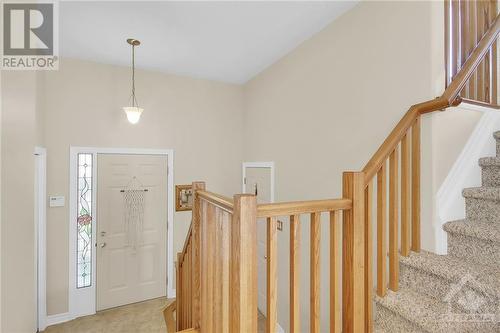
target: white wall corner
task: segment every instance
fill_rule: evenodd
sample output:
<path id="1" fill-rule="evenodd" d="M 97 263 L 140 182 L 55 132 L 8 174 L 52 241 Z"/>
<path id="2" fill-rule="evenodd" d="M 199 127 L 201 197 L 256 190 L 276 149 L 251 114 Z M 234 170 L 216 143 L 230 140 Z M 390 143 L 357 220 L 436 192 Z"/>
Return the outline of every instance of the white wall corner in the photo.
<path id="1" fill-rule="evenodd" d="M 435 217 L 434 221 L 435 239 L 436 246 L 435 251 L 438 254 L 447 254 L 447 235 L 442 227 L 444 223 L 465 218 L 465 201 L 462 195 L 462 191 L 464 188 L 481 186 L 481 169 L 477 161 L 482 157 L 495 156 L 496 148 L 495 141 L 493 137 L 493 133 L 500 128 L 500 112 L 496 110 L 482 108 L 483 110 L 478 109 L 469 105 L 462 106 L 468 109 L 475 108 L 479 111 L 485 111 L 484 112 L 450 171 L 436 193 L 435 200 Z"/>

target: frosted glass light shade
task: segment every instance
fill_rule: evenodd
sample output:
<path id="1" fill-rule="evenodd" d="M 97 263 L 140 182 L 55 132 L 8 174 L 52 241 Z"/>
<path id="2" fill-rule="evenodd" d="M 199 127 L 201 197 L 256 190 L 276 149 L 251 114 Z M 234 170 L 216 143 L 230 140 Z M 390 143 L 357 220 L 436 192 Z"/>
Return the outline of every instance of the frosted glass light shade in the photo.
<path id="1" fill-rule="evenodd" d="M 127 116 L 128 121 L 132 124 L 135 124 L 139 122 L 141 115 L 144 110 L 143 108 L 135 107 L 123 107 L 123 109 Z"/>

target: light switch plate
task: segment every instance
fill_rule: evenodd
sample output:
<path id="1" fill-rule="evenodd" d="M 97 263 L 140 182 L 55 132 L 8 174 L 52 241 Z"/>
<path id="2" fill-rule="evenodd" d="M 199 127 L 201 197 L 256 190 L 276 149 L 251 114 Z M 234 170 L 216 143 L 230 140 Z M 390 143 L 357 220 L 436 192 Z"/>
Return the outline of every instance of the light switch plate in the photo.
<path id="1" fill-rule="evenodd" d="M 277 220 L 277 230 L 279 231 L 283 231 L 283 221 L 279 220 Z"/>
<path id="2" fill-rule="evenodd" d="M 63 196 L 50 196 L 49 199 L 49 207 L 64 207 L 65 203 L 65 197 Z"/>

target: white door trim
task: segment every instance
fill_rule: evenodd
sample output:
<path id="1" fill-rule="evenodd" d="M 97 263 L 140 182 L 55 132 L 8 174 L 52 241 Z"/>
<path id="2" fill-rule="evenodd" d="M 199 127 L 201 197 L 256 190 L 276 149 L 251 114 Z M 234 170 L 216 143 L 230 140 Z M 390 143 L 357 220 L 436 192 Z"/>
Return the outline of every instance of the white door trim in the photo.
<path id="1" fill-rule="evenodd" d="M 245 193 L 246 189 L 245 183 L 246 175 L 246 168 L 270 168 L 270 178 L 271 196 L 270 200 L 272 204 L 275 200 L 275 164 L 272 160 L 267 162 L 242 162 L 242 193 Z M 284 333 L 284 329 L 278 323 L 276 328 L 278 333 Z"/>
<path id="2" fill-rule="evenodd" d="M 270 179 L 271 185 L 271 203 L 273 203 L 275 199 L 275 164 L 272 160 L 268 162 L 243 162 L 242 165 L 242 193 L 245 193 L 246 187 L 245 189 L 246 169 L 249 168 L 270 168 L 271 180 Z"/>
<path id="3" fill-rule="evenodd" d="M 34 151 L 35 159 L 35 218 L 35 258 L 37 258 L 35 262 L 37 275 L 36 280 L 37 317 L 37 327 L 39 331 L 45 330 L 47 323 L 46 300 L 46 203 L 46 149 L 41 147 L 35 147 Z"/>
<path id="4" fill-rule="evenodd" d="M 69 288 L 69 316 L 65 317 L 69 320 L 79 317 L 96 313 L 96 273 L 92 274 L 92 287 L 76 289 L 76 234 L 75 229 L 71 227 L 76 222 L 76 209 L 77 199 L 76 195 L 77 191 L 77 155 L 80 153 L 90 153 L 94 155 L 93 172 L 93 182 L 92 187 L 97 193 L 97 163 L 95 163 L 98 154 L 126 154 L 149 155 L 162 155 L 167 156 L 168 166 L 167 194 L 168 196 L 167 203 L 168 207 L 167 218 L 167 297 L 171 298 L 175 297 L 175 289 L 171 288 L 174 276 L 173 255 L 174 182 L 174 151 L 171 149 L 153 149 L 119 148 L 83 147 L 72 147 L 70 149 L 70 155 L 69 208 L 70 212 L 69 217 Z M 92 220 L 93 240 L 96 240 L 96 230 L 97 216 L 94 211 L 94 215 Z M 96 251 L 93 251 L 92 266 L 92 272 L 96 272 Z M 93 199 L 93 207 L 96 207 L 96 197 L 94 194 Z"/>

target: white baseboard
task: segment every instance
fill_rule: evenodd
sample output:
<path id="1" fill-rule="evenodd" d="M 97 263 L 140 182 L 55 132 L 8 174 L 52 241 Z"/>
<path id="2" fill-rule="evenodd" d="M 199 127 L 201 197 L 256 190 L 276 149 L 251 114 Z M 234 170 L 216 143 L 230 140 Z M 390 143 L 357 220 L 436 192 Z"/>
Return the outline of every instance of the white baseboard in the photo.
<path id="1" fill-rule="evenodd" d="M 437 225 L 435 226 L 436 238 L 436 253 L 441 254 L 447 254 L 447 234 L 441 227 L 446 222 L 465 218 L 465 201 L 462 195 L 462 191 L 464 188 L 481 186 L 481 169 L 477 161 L 482 157 L 495 156 L 496 150 L 496 144 L 492 134 L 497 130 L 500 130 L 500 112 L 494 110 L 492 111 L 486 111 L 477 124 L 462 151 L 452 167 L 448 175 L 436 194 Z"/>
<path id="2" fill-rule="evenodd" d="M 266 312 L 266 307 L 265 302 L 263 303 L 262 304 L 263 300 L 262 298 L 259 298 L 260 302 L 258 306 L 259 311 L 263 314 L 267 313 Z M 277 321 L 276 328 L 277 333 L 285 333 L 284 329 L 282 328 L 278 322 Z"/>
<path id="3" fill-rule="evenodd" d="M 64 313 L 52 315 L 47 316 L 46 321 L 46 327 L 39 329 L 43 330 L 47 327 L 61 323 L 69 321 L 75 319 L 73 315 L 71 313 L 67 312 L 65 313 Z"/>

